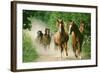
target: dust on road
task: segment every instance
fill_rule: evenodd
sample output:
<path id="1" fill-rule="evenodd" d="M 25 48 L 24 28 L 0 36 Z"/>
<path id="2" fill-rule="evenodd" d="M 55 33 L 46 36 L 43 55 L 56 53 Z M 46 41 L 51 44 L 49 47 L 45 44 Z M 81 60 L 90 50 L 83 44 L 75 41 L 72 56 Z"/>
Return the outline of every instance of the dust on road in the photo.
<path id="1" fill-rule="evenodd" d="M 34 19 L 33 19 L 32 23 L 32 27 L 31 31 L 29 31 L 27 30 L 31 36 L 33 43 L 36 47 L 36 50 L 39 56 L 40 57 L 35 60 L 36 62 L 40 61 L 38 62 L 43 61 L 54 61 L 67 60 L 76 60 L 77 59 L 78 60 L 74 55 L 71 45 L 71 42 L 68 42 L 68 56 L 65 55 L 65 52 L 63 52 L 63 56 L 61 59 L 61 53 L 59 49 L 55 49 L 55 47 L 53 39 L 53 37 L 51 41 L 50 48 L 48 49 L 46 49 L 41 45 L 35 41 L 37 35 L 37 31 L 40 30 L 44 33 L 44 29 L 46 28 L 45 23 L 44 23 L 41 21 Z"/>

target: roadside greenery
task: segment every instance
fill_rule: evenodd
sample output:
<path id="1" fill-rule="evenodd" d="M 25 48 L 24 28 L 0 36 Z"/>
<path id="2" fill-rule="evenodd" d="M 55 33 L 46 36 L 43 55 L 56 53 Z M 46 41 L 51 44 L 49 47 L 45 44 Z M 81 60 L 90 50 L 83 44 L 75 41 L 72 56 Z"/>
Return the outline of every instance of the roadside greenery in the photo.
<path id="1" fill-rule="evenodd" d="M 31 37 L 28 32 L 23 30 L 23 62 L 31 62 L 35 61 L 38 57 L 38 54 L 37 54 L 35 46 L 33 45 Z"/>

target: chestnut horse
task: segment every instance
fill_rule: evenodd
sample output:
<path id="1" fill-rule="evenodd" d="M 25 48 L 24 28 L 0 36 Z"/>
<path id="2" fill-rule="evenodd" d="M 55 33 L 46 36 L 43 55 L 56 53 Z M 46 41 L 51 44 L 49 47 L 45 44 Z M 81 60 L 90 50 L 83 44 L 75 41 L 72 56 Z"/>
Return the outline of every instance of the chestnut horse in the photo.
<path id="1" fill-rule="evenodd" d="M 81 52 L 83 40 L 83 33 L 82 35 L 83 29 L 83 27 L 80 23 L 80 28 L 77 28 L 79 27 L 75 24 L 76 23 L 72 21 L 72 22 L 69 26 L 70 34 L 72 34 L 72 44 L 73 50 L 75 54 L 75 56 L 80 58 L 81 60 Z M 82 32 L 81 33 L 81 31 L 82 31 Z"/>
<path id="2" fill-rule="evenodd" d="M 69 38 L 69 37 L 67 33 L 64 28 L 64 24 L 63 20 L 59 20 L 61 19 L 57 20 L 57 24 L 58 30 L 54 35 L 54 42 L 56 46 L 58 46 L 61 52 L 61 59 L 62 57 L 62 53 L 65 49 L 66 55 L 67 57 L 68 55 L 67 49 L 67 45 Z"/>

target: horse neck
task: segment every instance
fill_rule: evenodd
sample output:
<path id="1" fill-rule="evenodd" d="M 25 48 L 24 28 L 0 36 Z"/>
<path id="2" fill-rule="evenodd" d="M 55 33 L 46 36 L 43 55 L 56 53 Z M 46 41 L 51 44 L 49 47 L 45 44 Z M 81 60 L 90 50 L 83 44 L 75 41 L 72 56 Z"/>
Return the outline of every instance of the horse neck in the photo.
<path id="1" fill-rule="evenodd" d="M 44 36 L 49 37 L 51 35 L 49 34 L 44 34 Z"/>
<path id="2" fill-rule="evenodd" d="M 74 26 L 75 28 L 73 30 L 77 37 L 80 33 L 80 32 L 78 27 L 75 23 Z"/>
<path id="3" fill-rule="evenodd" d="M 65 33 L 65 31 L 64 26 L 61 30 L 60 34 L 62 37 Z"/>
<path id="4" fill-rule="evenodd" d="M 65 32 L 65 30 L 63 26 L 61 29 L 62 32 Z"/>

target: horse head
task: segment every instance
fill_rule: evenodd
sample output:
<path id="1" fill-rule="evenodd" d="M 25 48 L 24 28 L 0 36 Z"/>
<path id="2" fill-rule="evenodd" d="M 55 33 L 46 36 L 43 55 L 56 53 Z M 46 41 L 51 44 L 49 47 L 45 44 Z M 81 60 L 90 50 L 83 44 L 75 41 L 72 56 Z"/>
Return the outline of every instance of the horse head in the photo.
<path id="1" fill-rule="evenodd" d="M 43 35 L 42 31 L 40 29 L 38 32 L 37 30 L 37 35 L 38 37 L 42 37 Z"/>
<path id="2" fill-rule="evenodd" d="M 49 35 L 50 33 L 50 29 L 49 28 L 45 28 L 45 35 Z"/>
<path id="3" fill-rule="evenodd" d="M 84 23 L 82 21 L 80 24 L 79 30 L 82 34 L 84 30 Z"/>
<path id="4" fill-rule="evenodd" d="M 60 32 L 64 32 L 64 21 L 61 19 L 57 19 L 57 23 L 58 31 Z"/>
<path id="5" fill-rule="evenodd" d="M 74 28 L 75 22 L 74 21 L 70 21 L 69 24 L 69 32 L 67 33 L 71 34 Z"/>

